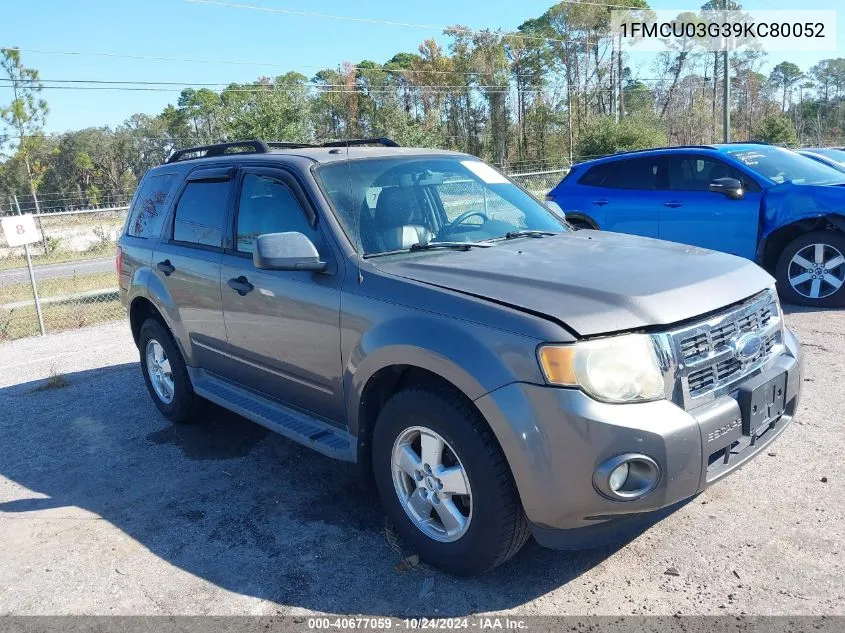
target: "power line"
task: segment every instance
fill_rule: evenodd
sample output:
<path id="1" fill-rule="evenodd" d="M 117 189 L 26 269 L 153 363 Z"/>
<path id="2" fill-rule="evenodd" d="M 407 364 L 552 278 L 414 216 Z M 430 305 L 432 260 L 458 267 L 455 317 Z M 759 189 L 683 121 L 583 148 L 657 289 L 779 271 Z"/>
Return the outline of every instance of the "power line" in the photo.
<path id="1" fill-rule="evenodd" d="M 442 26 L 394 21 L 353 16 L 343 16 L 321 13 L 223 2 L 216 0 L 184 0 L 189 3 L 280 14 L 293 15 L 367 24 L 373 24 L 440 31 L 445 33 L 490 34 L 494 32 L 489 29 L 473 29 L 468 27 L 452 26 Z M 594 41 L 591 37 L 581 40 L 563 39 L 509 32 L 500 34 L 504 38 L 519 39 L 550 42 L 562 44 L 587 43 Z M 574 4 L 593 4 L 597 6 L 615 7 L 623 5 L 604 5 L 576 0 L 566 0 Z M 621 7 L 630 9 L 632 7 Z"/>

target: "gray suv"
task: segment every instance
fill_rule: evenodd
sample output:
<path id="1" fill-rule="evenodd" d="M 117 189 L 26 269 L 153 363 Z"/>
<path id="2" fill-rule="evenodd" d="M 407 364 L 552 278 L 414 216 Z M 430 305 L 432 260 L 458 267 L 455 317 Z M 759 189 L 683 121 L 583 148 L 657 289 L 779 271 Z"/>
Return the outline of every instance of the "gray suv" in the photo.
<path id="1" fill-rule="evenodd" d="M 788 427 L 797 408 L 801 383 L 800 345 L 786 327 L 772 278 L 754 263 L 726 254 L 653 239 L 597 231 L 571 231 L 563 219 L 489 165 L 467 154 L 397 147 L 385 138 L 314 145 L 249 141 L 181 150 L 145 175 L 134 198 L 118 250 L 120 286 L 148 390 L 160 412 L 175 422 L 194 420 L 208 400 L 331 457 L 354 463 L 377 488 L 387 515 L 408 547 L 429 563 L 455 574 L 475 574 L 511 558 L 530 536 L 549 548 L 581 548 L 621 533 L 650 513 L 686 500 L 756 456 Z"/>

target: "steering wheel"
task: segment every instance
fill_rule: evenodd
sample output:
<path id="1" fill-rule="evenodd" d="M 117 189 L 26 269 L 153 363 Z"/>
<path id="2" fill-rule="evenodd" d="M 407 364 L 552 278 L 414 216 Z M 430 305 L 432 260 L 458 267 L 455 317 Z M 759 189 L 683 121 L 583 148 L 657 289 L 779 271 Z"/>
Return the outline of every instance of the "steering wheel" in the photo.
<path id="1" fill-rule="evenodd" d="M 442 227 L 443 231 L 448 234 L 453 231 L 466 220 L 476 216 L 482 218 L 484 222 L 489 221 L 489 217 L 485 212 L 477 210 L 471 210 L 461 214 L 450 222 Z"/>

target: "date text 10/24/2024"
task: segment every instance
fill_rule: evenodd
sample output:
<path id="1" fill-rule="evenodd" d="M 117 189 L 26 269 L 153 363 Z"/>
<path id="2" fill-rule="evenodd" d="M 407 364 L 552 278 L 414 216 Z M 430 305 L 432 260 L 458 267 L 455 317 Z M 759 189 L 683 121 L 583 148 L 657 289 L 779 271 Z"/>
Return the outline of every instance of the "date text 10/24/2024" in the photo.
<path id="1" fill-rule="evenodd" d="M 394 628 L 398 630 L 467 630 L 471 629 L 482 630 L 527 630 L 527 625 L 523 619 L 505 617 L 417 618 L 394 619 L 390 618 L 342 617 L 335 618 L 321 617 L 307 619 L 307 625 L 310 630 L 349 629 L 366 630 L 389 630 Z"/>

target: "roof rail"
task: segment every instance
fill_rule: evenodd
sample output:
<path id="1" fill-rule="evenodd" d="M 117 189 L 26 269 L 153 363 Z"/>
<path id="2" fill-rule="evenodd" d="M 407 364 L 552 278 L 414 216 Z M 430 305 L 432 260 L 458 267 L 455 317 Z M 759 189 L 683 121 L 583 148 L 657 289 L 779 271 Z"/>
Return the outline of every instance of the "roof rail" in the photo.
<path id="1" fill-rule="evenodd" d="M 398 143 L 386 137 L 377 138 L 345 139 L 316 144 L 277 141 L 247 140 L 222 143 L 192 147 L 177 150 L 167 159 L 166 163 L 172 163 L 193 158 L 205 158 L 225 155 L 229 149 L 240 149 L 239 153 L 252 153 L 261 154 L 268 153 L 275 149 L 324 148 L 371 145 L 381 145 L 387 147 L 399 147 Z M 189 156 L 189 155 L 202 153 L 202 156 Z"/>
<path id="2" fill-rule="evenodd" d="M 343 139 L 324 143 L 319 146 L 324 147 L 339 147 L 373 145 L 381 145 L 387 147 L 399 147 L 399 144 L 391 139 L 384 137 L 377 137 L 373 138 L 353 139 Z"/>
<path id="3" fill-rule="evenodd" d="M 247 153 L 266 153 L 270 151 L 270 147 L 264 141 L 256 140 L 246 140 L 185 148 L 174 152 L 166 161 L 168 164 L 180 161 L 184 159 L 186 155 L 203 152 L 202 158 L 224 155 L 229 149 L 240 148 L 249 148 L 252 150 Z"/>
<path id="4" fill-rule="evenodd" d="M 670 146 L 645 148 L 630 150 L 618 150 L 611 155 L 619 155 L 653 151 L 662 150 L 687 149 L 707 149 L 712 150 L 715 148 L 711 145 L 680 145 L 676 146 Z"/>

